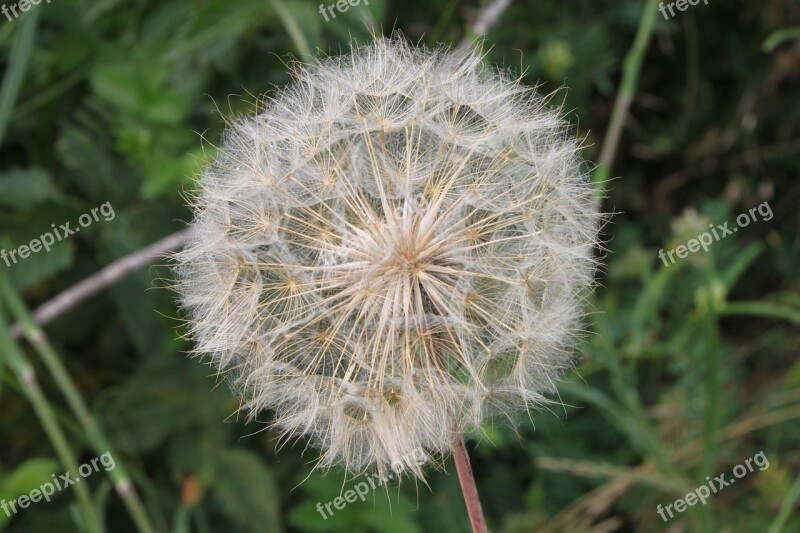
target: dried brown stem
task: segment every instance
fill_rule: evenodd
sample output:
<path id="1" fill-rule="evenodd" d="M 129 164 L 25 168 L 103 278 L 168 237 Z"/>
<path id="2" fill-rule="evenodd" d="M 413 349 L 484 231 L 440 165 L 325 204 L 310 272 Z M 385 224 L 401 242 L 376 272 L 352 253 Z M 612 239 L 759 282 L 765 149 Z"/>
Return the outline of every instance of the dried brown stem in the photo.
<path id="1" fill-rule="evenodd" d="M 190 230 L 183 230 L 170 235 L 155 243 L 115 261 L 103 269 L 69 288 L 43 304 L 36 309 L 33 314 L 34 321 L 41 326 L 50 322 L 73 307 L 130 274 L 156 261 L 170 251 L 174 251 L 182 247 Z M 22 326 L 16 322 L 11 328 L 12 338 L 19 339 L 22 335 Z"/>
<path id="2" fill-rule="evenodd" d="M 472 27 L 472 32 L 476 36 L 480 36 L 484 35 L 497 24 L 504 11 L 510 6 L 512 0 L 494 0 L 479 12 L 476 20 Z M 465 54 L 469 48 L 471 40 L 469 36 L 465 36 L 456 49 L 456 53 Z"/>

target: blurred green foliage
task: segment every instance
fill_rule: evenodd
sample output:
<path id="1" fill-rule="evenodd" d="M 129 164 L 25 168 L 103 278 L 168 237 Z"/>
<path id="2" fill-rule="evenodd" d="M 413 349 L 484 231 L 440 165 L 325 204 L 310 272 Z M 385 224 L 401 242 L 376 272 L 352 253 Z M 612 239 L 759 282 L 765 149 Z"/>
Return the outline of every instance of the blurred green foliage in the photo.
<path id="1" fill-rule="evenodd" d="M 800 104 L 800 44 L 797 39 L 800 7 L 795 0 L 741 1 L 699 3 L 667 22 L 659 15 L 606 194 L 604 211 L 617 213 L 605 230 L 605 263 L 587 327 L 586 355 L 559 390 L 562 405 L 521 419 L 518 427 L 488 426 L 473 454 L 473 465 L 492 531 L 649 531 L 666 529 L 655 510 L 762 450 L 771 464 L 672 521 L 696 531 L 799 531 L 797 480 L 800 463 L 800 211 Z M 16 247 L 108 200 L 117 215 L 7 269 L 15 285 L 33 307 L 115 260 L 183 227 L 190 215 L 182 195 L 213 154 L 227 116 L 251 111 L 258 95 L 289 81 L 286 62 L 309 51 L 339 52 L 351 39 L 368 40 L 371 27 L 400 30 L 414 41 L 456 43 L 464 36 L 482 3 L 456 0 L 370 0 L 325 23 L 315 2 L 295 0 L 63 0 L 42 4 L 12 21 L 0 17 L 0 61 L 5 71 L 0 96 L 0 234 Z M 339 471 L 309 474 L 317 451 L 278 443 L 265 423 L 243 423 L 224 382 L 198 361 L 187 359 L 179 312 L 168 289 L 169 270 L 163 265 L 140 271 L 47 326 L 48 336 L 134 480 L 158 531 L 468 531 L 468 522 L 452 463 L 445 472 L 431 471 L 428 485 L 408 483 L 378 490 L 324 520 L 315 509 L 356 484 Z M 487 62 L 513 70 L 565 108 L 579 136 L 586 137 L 585 157 L 596 161 L 618 86 L 622 61 L 633 40 L 642 11 L 642 0 L 516 0 L 486 38 Z M 0 498 L 13 499 L 63 471 L 14 374 L 0 369 Z M 775 215 L 666 268 L 656 255 L 767 200 Z M 0 512 L 0 530 L 33 532 L 76 529 L 75 494 L 70 489 L 9 519 Z M 42 386 L 82 461 L 95 457 L 90 439 L 76 422 L 44 368 L 36 363 Z M 89 478 L 98 512 L 111 531 L 133 531 L 132 521 L 102 474 Z M 22 344 L 31 362 L 37 360 L 31 347 Z"/>

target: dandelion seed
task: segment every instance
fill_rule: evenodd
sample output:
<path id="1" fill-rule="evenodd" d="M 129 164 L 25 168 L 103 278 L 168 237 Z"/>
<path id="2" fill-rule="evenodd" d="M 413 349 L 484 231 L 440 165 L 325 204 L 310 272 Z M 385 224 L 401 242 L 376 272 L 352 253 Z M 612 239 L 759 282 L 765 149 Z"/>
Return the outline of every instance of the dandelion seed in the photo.
<path id="1" fill-rule="evenodd" d="M 307 437 L 322 450 L 319 468 L 340 464 L 352 472 L 377 471 L 382 477 L 391 473 L 391 465 L 423 449 L 427 460 L 453 452 L 452 431 L 472 431 L 495 415 L 508 416 L 546 404 L 557 379 L 571 364 L 582 307 L 596 270 L 593 255 L 600 216 L 576 142 L 568 136 L 566 123 L 531 89 L 504 74 L 483 67 L 479 56 L 417 49 L 399 40 L 379 39 L 346 55 L 295 67 L 295 81 L 264 102 L 258 113 L 232 122 L 216 160 L 199 182 L 191 242 L 178 256 L 179 289 L 198 354 L 208 354 L 221 373 L 229 376 L 245 410 L 254 417 L 265 409 L 274 412 L 274 425 L 287 438 Z M 409 474 L 422 477 L 421 462 L 408 465 Z"/>

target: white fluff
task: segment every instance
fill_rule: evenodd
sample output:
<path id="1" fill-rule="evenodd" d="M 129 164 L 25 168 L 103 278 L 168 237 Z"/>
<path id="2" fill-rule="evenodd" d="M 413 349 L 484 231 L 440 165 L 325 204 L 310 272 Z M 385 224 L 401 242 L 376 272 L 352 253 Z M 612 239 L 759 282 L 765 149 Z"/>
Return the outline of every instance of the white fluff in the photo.
<path id="1" fill-rule="evenodd" d="M 203 174 L 195 201 L 194 237 L 178 258 L 179 289 L 198 354 L 206 354 L 231 381 L 251 417 L 271 409 L 275 425 L 287 437 L 307 437 L 323 451 L 318 467 L 342 464 L 351 472 L 374 470 L 385 475 L 391 466 L 424 448 L 429 459 L 449 453 L 452 432 L 473 430 L 497 413 L 511 418 L 517 410 L 539 407 L 571 361 L 584 303 L 596 266 L 593 257 L 601 215 L 575 141 L 557 112 L 548 110 L 535 91 L 498 72 L 484 68 L 478 55 L 460 57 L 450 52 L 417 49 L 398 39 L 380 39 L 349 54 L 295 67 L 295 82 L 263 102 L 258 114 L 231 122 L 215 163 Z M 404 469 L 421 478 L 419 462 L 405 462 Z"/>

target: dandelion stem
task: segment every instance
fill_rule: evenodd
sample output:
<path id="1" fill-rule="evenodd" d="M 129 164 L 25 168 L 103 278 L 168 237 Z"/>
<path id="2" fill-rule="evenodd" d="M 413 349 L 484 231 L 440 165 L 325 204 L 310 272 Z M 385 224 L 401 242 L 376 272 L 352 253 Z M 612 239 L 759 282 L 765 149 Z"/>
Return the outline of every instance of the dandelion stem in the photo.
<path id="1" fill-rule="evenodd" d="M 452 443 L 454 460 L 455 462 L 471 525 L 474 533 L 487 533 L 487 528 L 478 493 L 468 454 L 461 434 L 456 433 Z"/>

